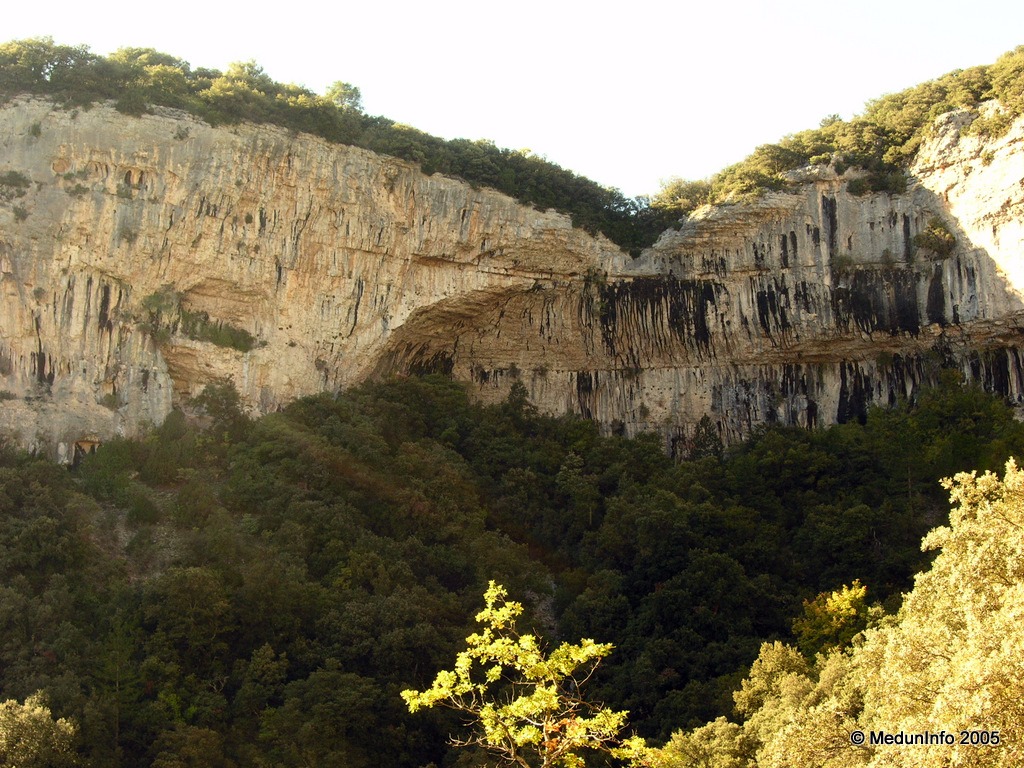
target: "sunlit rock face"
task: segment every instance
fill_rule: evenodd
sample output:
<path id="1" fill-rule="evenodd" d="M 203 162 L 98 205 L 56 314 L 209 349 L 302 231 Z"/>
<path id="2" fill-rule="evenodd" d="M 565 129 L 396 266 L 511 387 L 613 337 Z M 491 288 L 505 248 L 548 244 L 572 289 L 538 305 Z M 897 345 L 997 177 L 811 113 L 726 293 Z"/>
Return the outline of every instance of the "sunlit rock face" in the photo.
<path id="1" fill-rule="evenodd" d="M 427 177 L 410 164 L 263 125 L 215 129 L 176 112 L 131 119 L 107 107 L 64 112 L 43 101 L 19 99 L 0 110 L 0 176 L 12 183 L 0 187 L 0 426 L 26 445 L 51 448 L 65 458 L 78 438 L 135 433 L 164 418 L 173 405 L 215 380 L 231 378 L 250 407 L 266 413 L 299 396 L 349 386 L 373 373 L 394 332 L 428 309 L 442 315 L 448 306 L 489 308 L 543 280 L 574 280 L 599 263 L 621 271 L 627 258 L 609 243 L 572 228 L 566 217 L 531 210 L 504 196 L 439 176 Z M 174 311 L 153 315 L 161 299 L 195 315 L 206 315 L 208 328 L 248 331 L 256 345 L 248 352 L 188 336 Z"/>
<path id="2" fill-rule="evenodd" d="M 855 173 L 840 177 L 825 167 L 794 173 L 797 192 L 769 194 L 752 203 L 720 206 L 697 213 L 620 271 L 612 265 L 576 281 L 547 281 L 492 308 L 466 313 L 452 339 L 430 324 L 429 314 L 397 331 L 391 342 L 391 369 L 441 366 L 472 382 L 485 397 L 500 398 L 517 378 L 545 412 L 573 412 L 596 419 L 611 431 L 663 433 L 668 450 L 686 456 L 699 418 L 708 414 L 726 443 L 740 439 L 761 423 L 781 423 L 811 427 L 864 418 L 871 404 L 891 404 L 938 380 L 941 369 L 954 367 L 993 391 L 1020 402 L 1024 383 L 1021 365 L 1024 271 L 1024 122 L 1000 140 L 986 142 L 959 134 L 970 116 L 957 112 L 940 120 L 935 138 L 922 150 L 906 193 L 854 195 L 847 188 Z M 917 245 L 918 235 L 938 220 L 955 238 L 955 245 L 944 255 Z"/>
<path id="3" fill-rule="evenodd" d="M 994 143 L 959 137 L 960 115 L 950 115 L 922 153 L 906 194 L 856 196 L 828 169 L 806 170 L 795 194 L 771 194 L 754 203 L 719 207 L 692 217 L 634 261 L 606 240 L 572 228 L 566 216 L 527 208 L 499 194 L 444 177 L 424 175 L 407 163 L 262 125 L 215 129 L 177 112 L 130 118 L 106 107 L 64 112 L 41 100 L 17 99 L 0 110 L 0 429 L 22 443 L 70 460 L 77 442 L 140 432 L 211 381 L 231 378 L 254 413 L 272 411 L 298 396 L 343 388 L 372 376 L 441 370 L 467 382 L 481 400 L 498 400 L 519 380 L 542 411 L 579 413 L 616 432 L 658 431 L 669 449 L 685 455 L 697 421 L 707 414 L 728 442 L 769 421 L 815 426 L 862 417 L 870 403 L 888 403 L 937 378 L 940 367 L 954 365 L 995 391 L 1019 399 L 1022 387 L 1020 340 L 1024 125 Z M 938 217 L 956 235 L 955 248 L 944 256 L 914 246 L 914 237 Z"/>

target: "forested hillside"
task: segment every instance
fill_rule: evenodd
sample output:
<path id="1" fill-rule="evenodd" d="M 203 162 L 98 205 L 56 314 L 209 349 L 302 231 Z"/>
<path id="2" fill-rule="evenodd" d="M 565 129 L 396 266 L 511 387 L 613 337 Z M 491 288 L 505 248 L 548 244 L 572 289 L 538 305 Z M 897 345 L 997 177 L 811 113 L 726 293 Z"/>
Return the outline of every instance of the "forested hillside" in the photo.
<path id="1" fill-rule="evenodd" d="M 1020 572 L 1003 566 L 1018 545 L 1020 475 L 1011 466 L 1005 481 L 958 479 L 952 520 L 940 479 L 964 470 L 996 470 L 1024 451 L 1024 429 L 1007 404 L 966 385 L 950 370 L 939 388 L 855 422 L 813 431 L 768 426 L 727 451 L 709 419 L 669 459 L 657 437 L 602 437 L 592 421 L 538 415 L 519 384 L 501 406 L 474 405 L 461 385 L 441 377 L 395 379 L 301 400 L 256 421 L 246 417 L 229 382 L 211 387 L 140 440 L 111 440 L 70 470 L 8 447 L 0 447 L 0 762 L 16 763 L 13 742 L 50 745 L 41 765 L 139 766 L 408 766 L 481 764 L 480 755 L 455 755 L 446 740 L 461 724 L 448 713 L 408 713 L 399 692 L 426 688 L 462 646 L 488 582 L 499 582 L 526 608 L 521 623 L 552 643 L 589 638 L 616 646 L 590 682 L 587 695 L 629 715 L 632 728 L 663 751 L 669 768 L 693 765 L 712 752 L 721 765 L 784 765 L 795 748 L 807 763 L 851 765 L 842 737 L 852 726 L 918 729 L 965 723 L 991 729 L 1021 713 L 1011 694 L 1021 650 L 1007 629 L 1019 620 Z M 129 115 L 163 107 L 187 110 L 212 123 L 266 122 L 392 155 L 558 211 L 634 252 L 695 206 L 785 187 L 788 171 L 810 163 L 867 170 L 846 182 L 854 194 L 901 189 L 907 167 L 937 113 L 998 98 L 1001 107 L 977 116 L 967 131 L 997 133 L 1024 110 L 1024 50 L 871 103 L 862 116 L 784 138 L 707 181 L 674 181 L 653 201 L 631 200 L 529 154 L 474 141 L 445 141 L 362 111 L 358 88 L 340 81 L 325 96 L 274 81 L 251 61 L 218 73 L 149 49 L 126 49 L 105 57 L 43 39 L 0 44 L 0 96 L 45 95 L 73 112 L 108 98 Z M 974 677 L 973 660 L 985 653 L 1008 673 Z M 13 198 L 31 182 L 12 170 L 6 179 Z M 225 344 L 240 350 L 254 341 L 240 335 Z M 930 711 L 920 703 L 933 694 L 941 705 Z M 910 680 L 890 696 L 890 681 Z"/>
<path id="2" fill-rule="evenodd" d="M 807 640 L 810 654 L 831 639 L 807 630 L 804 601 L 859 579 L 870 602 L 896 610 L 914 572 L 929 562 L 918 546 L 922 534 L 945 521 L 947 506 L 938 478 L 969 467 L 994 468 L 1024 447 L 1024 430 L 1001 402 L 951 381 L 913 406 L 871 413 L 865 425 L 848 424 L 817 432 L 772 428 L 727 453 L 711 438 L 692 444 L 690 460 L 674 464 L 651 439 L 602 438 L 590 422 L 535 415 L 519 389 L 500 407 L 473 406 L 461 386 L 440 378 L 398 380 L 296 402 L 284 412 L 252 421 L 241 415 L 233 388 L 211 387 L 193 406 L 205 416 L 199 429 L 177 412 L 145 440 L 110 442 L 72 471 L 7 450 L 0 469 L 0 699 L 21 701 L 41 690 L 53 714 L 75 724 L 74 752 L 94 765 L 351 765 L 411 766 L 446 761 L 446 738 L 459 724 L 443 714 L 408 715 L 398 692 L 427 685 L 464 642 L 488 580 L 499 581 L 527 606 L 524 624 L 552 642 L 588 637 L 617 646 L 589 688 L 592 697 L 629 712 L 632 725 L 652 742 L 732 711 L 732 695 L 765 640 Z"/>

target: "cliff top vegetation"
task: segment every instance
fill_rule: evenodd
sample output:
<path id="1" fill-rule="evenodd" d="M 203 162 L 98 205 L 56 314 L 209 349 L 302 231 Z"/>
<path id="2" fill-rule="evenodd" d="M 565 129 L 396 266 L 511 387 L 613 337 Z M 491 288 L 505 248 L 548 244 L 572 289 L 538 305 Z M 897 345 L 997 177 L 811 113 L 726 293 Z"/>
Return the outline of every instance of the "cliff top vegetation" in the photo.
<path id="1" fill-rule="evenodd" d="M 497 190 L 538 209 L 554 209 L 571 216 L 573 224 L 593 233 L 598 231 L 634 255 L 653 243 L 662 231 L 701 204 L 722 202 L 786 187 L 786 172 L 809 165 L 830 163 L 837 171 L 862 167 L 869 175 L 851 181 L 851 192 L 902 191 L 906 170 L 939 114 L 961 107 L 972 108 L 996 98 L 1004 110 L 973 122 L 970 131 L 998 135 L 1024 110 L 1024 45 L 1002 56 L 994 64 L 955 71 L 937 79 L 869 102 L 863 114 L 847 122 L 831 115 L 819 127 L 787 136 L 777 143 L 759 146 L 749 157 L 706 180 L 670 179 L 654 197 L 629 198 L 526 151 L 501 148 L 486 140 L 444 140 L 381 116 L 367 115 L 362 108 L 359 88 L 338 80 L 321 96 L 302 86 L 274 81 L 255 61 L 234 63 L 224 71 L 193 66 L 180 58 L 148 48 L 123 48 L 103 57 L 83 46 L 60 46 L 47 37 L 0 43 L 0 100 L 25 92 L 45 96 L 70 109 L 110 99 L 125 114 L 140 115 L 158 106 L 182 109 L 214 125 L 247 121 L 277 125 L 417 163 L 427 175 L 438 172 Z"/>
<path id="2" fill-rule="evenodd" d="M 832 165 L 839 174 L 852 167 L 866 170 L 868 175 L 851 181 L 849 188 L 855 194 L 904 191 L 906 172 L 924 141 L 932 134 L 937 116 L 961 108 L 976 110 L 984 101 L 997 100 L 1002 108 L 984 117 L 978 116 L 966 130 L 981 135 L 996 136 L 1006 131 L 1015 118 L 1024 113 L 1024 45 L 1001 56 L 994 64 L 953 71 L 934 80 L 868 102 L 863 113 L 846 122 L 835 115 L 824 118 L 818 127 L 786 136 L 777 143 L 759 146 L 749 157 L 702 181 L 674 178 L 666 182 L 650 203 L 656 208 L 669 209 L 685 214 L 704 204 L 712 204 L 785 188 L 787 172 L 811 165 Z"/>
<path id="3" fill-rule="evenodd" d="M 441 139 L 384 117 L 367 115 L 362 109 L 360 91 L 355 85 L 338 81 L 321 96 L 302 86 L 274 81 L 255 61 L 235 63 L 223 71 L 192 66 L 182 59 L 147 48 L 123 48 L 105 57 L 93 53 L 85 46 L 57 45 L 49 37 L 0 43 L 0 100 L 25 92 L 48 97 L 66 108 L 84 107 L 110 99 L 123 114 L 140 115 L 158 106 L 182 109 L 214 125 L 247 122 L 272 124 L 417 163 L 426 174 L 439 173 L 459 177 L 472 184 L 489 187 L 539 209 L 554 209 L 571 216 L 574 224 L 593 233 L 600 232 L 625 249 L 637 253 L 672 222 L 672 214 L 650 208 L 645 199 L 626 198 L 619 190 L 606 188 L 527 151 L 501 148 L 486 140 Z"/>

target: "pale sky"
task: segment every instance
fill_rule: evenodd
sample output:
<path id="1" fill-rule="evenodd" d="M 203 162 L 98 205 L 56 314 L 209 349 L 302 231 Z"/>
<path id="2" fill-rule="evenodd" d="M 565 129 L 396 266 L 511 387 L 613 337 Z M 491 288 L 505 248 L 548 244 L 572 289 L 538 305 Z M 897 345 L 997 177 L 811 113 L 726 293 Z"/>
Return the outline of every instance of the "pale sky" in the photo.
<path id="1" fill-rule="evenodd" d="M 862 0 L 855 2 L 812 0 L 665 2 L 443 0 L 368 0 L 311 3 L 307 0 L 270 4 L 178 0 L 157 4 L 129 0 L 9 2 L 0 20 L 0 41 L 49 35 L 58 43 L 85 44 L 102 55 L 123 46 L 152 47 L 200 66 L 224 69 L 230 62 L 254 59 L 276 80 L 301 84 L 319 93 L 337 79 L 359 86 L 365 109 L 446 138 L 491 139 L 500 146 L 530 149 L 556 163 L 630 195 L 653 193 L 667 177 L 703 178 L 746 156 L 756 146 L 813 126 L 832 112 L 848 118 L 861 111 L 865 101 L 971 65 L 991 63 L 1002 53 L 1024 43 L 1024 3 L 1007 0 Z"/>

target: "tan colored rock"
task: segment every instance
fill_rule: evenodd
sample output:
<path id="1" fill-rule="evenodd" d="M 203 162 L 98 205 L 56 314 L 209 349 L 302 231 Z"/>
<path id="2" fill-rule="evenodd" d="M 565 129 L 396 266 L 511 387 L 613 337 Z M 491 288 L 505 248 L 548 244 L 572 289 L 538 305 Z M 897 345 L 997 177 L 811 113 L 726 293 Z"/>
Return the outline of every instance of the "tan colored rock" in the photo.
<path id="1" fill-rule="evenodd" d="M 12 169 L 33 182 L 16 204 L 30 213 L 19 221 L 12 204 L 0 206 L 0 248 L 3 300 L 0 308 L 2 387 L 9 394 L 0 413 L 0 427 L 19 434 L 25 444 L 68 444 L 80 434 L 132 433 L 164 417 L 175 400 L 197 393 L 209 381 L 230 376 L 252 407 L 269 411 L 296 397 L 358 382 L 375 369 L 380 352 L 394 331 L 424 307 L 473 296 L 488 297 L 530 289 L 536 281 L 557 275 L 578 276 L 594 265 L 625 260 L 609 243 L 573 229 L 565 217 L 527 209 L 498 194 L 439 176 L 426 177 L 410 164 L 263 125 L 214 129 L 188 116 L 168 112 L 132 119 L 104 106 L 76 112 L 59 110 L 42 100 L 20 99 L 0 110 L 0 172 Z M 178 333 L 158 343 L 146 329 L 143 300 L 166 289 L 180 294 L 183 308 L 253 334 L 259 346 L 247 353 L 194 341 Z"/>
<path id="2" fill-rule="evenodd" d="M 579 413 L 621 431 L 658 430 L 682 452 L 699 417 L 709 413 L 729 441 L 767 420 L 814 425 L 858 417 L 870 402 L 886 402 L 934 379 L 940 356 L 1013 398 L 1022 394 L 1020 350 L 1023 125 L 995 143 L 959 137 L 955 115 L 922 154 L 907 194 L 850 196 L 844 179 L 821 167 L 804 172 L 796 192 L 699 212 L 634 261 L 606 240 L 574 229 L 563 215 L 533 210 L 497 193 L 439 176 L 425 176 L 408 163 L 266 126 L 218 128 L 171 110 L 133 119 L 104 106 L 76 112 L 55 109 L 46 101 L 21 98 L 0 109 L 0 173 L 20 173 L 32 183 L 0 203 L 0 431 L 68 459 L 76 440 L 137 433 L 209 382 L 230 376 L 253 411 L 268 412 L 301 395 L 338 390 L 373 375 L 428 370 L 452 371 L 484 399 L 501 399 L 518 379 L 544 411 Z M 938 216 L 957 234 L 957 249 L 946 257 L 913 252 L 913 237 Z M 186 336 L 185 317 L 205 317 L 207 332 L 247 331 L 257 344 L 246 352 Z"/>
<path id="3" fill-rule="evenodd" d="M 890 404 L 937 380 L 942 366 L 951 366 L 1020 403 L 1024 386 L 1021 364 L 1022 206 L 1024 199 L 1024 121 L 995 143 L 959 137 L 966 115 L 948 116 L 933 141 L 924 147 L 906 194 L 851 195 L 846 186 L 856 174 L 839 177 L 827 167 L 798 173 L 796 192 L 768 194 L 753 202 L 702 209 L 620 272 L 611 270 L 603 279 L 538 287 L 461 326 L 454 341 L 443 337 L 424 319 L 395 333 L 396 370 L 410 367 L 409 349 L 421 359 L 451 359 L 455 374 L 475 381 L 484 396 L 498 400 L 518 376 L 542 410 L 579 413 L 629 434 L 645 429 L 663 432 L 668 447 L 684 454 L 700 416 L 710 414 L 726 443 L 743 437 L 760 423 L 775 422 L 812 426 L 863 418 L 871 403 Z M 937 218 L 956 236 L 956 249 L 943 256 L 917 247 L 914 240 Z"/>

